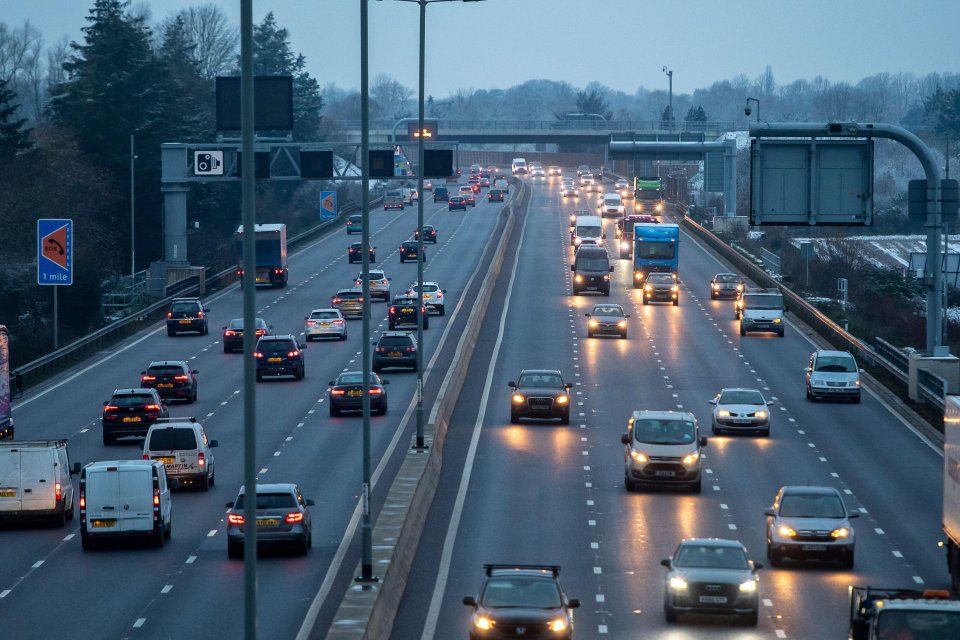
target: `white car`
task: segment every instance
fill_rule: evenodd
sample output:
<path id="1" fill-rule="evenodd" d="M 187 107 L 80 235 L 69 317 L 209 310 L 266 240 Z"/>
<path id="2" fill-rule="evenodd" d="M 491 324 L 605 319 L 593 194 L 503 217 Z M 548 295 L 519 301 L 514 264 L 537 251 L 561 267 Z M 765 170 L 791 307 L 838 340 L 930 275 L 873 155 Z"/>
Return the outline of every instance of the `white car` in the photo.
<path id="1" fill-rule="evenodd" d="M 375 270 L 371 269 L 369 272 L 370 294 L 371 299 L 378 297 L 382 298 L 386 302 L 390 302 L 390 281 L 393 279 L 386 276 L 384 270 Z M 355 287 L 362 288 L 362 272 L 355 277 L 354 283 Z"/>
<path id="2" fill-rule="evenodd" d="M 765 436 L 769 436 L 770 430 L 770 413 L 769 406 L 776 402 L 772 400 L 766 400 L 759 390 L 743 388 L 725 388 L 709 403 L 714 405 L 712 420 L 712 432 L 716 434 L 722 431 L 745 431 L 758 432 Z"/>
<path id="3" fill-rule="evenodd" d="M 144 459 L 162 461 L 164 464 L 168 478 L 177 478 L 181 484 L 195 484 L 205 491 L 215 484 L 215 469 L 211 449 L 218 446 L 217 440 L 208 438 L 200 424 L 193 417 L 160 419 L 151 426 L 145 438 L 142 453 Z"/>
<path id="4" fill-rule="evenodd" d="M 432 191 L 433 189 L 433 185 L 432 180 L 425 179 L 423 182 L 423 187 L 424 191 Z"/>
<path id="5" fill-rule="evenodd" d="M 435 282 L 425 282 L 423 284 L 423 293 L 422 295 L 423 305 L 428 311 L 433 310 L 438 312 L 441 316 L 445 315 L 445 296 L 446 290 L 441 289 L 439 285 Z M 408 295 L 415 296 L 419 290 L 415 282 L 408 290 Z"/>
<path id="6" fill-rule="evenodd" d="M 623 198 L 630 197 L 632 194 L 629 181 L 625 179 L 620 179 L 616 181 L 614 188 L 617 193 Z"/>
<path id="7" fill-rule="evenodd" d="M 339 309 L 325 308 L 323 309 L 314 309 L 305 319 L 305 327 L 304 332 L 306 341 L 327 337 L 336 337 L 340 340 L 346 340 L 348 333 L 345 319 Z"/>
<path id="8" fill-rule="evenodd" d="M 541 177 L 545 177 L 545 171 L 540 163 L 532 163 L 531 166 L 530 177 L 534 178 Z"/>

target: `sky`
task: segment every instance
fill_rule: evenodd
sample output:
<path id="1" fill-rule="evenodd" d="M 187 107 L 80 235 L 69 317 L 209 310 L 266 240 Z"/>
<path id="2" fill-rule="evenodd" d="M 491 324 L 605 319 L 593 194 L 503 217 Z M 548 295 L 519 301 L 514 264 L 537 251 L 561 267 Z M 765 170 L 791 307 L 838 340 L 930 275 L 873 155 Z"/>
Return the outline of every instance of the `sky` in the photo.
<path id="1" fill-rule="evenodd" d="M 600 0 L 486 0 L 471 2 L 429 0 L 426 12 L 425 94 L 441 99 L 463 89 L 508 88 L 534 78 L 565 81 L 580 90 L 592 81 L 632 94 L 641 86 L 651 90 L 669 88 L 664 66 L 672 71 L 673 93 L 685 93 L 742 74 L 755 79 L 770 64 L 778 86 L 821 75 L 833 81 L 854 82 L 880 72 L 960 72 L 960 0 Z M 343 88 L 360 87 L 360 0 L 253 0 L 255 24 L 272 10 L 279 25 L 289 30 L 292 50 L 306 57 L 308 71 L 322 86 L 331 82 Z M 418 84 L 418 4 L 400 0 L 369 0 L 369 75 L 386 73 L 416 92 Z M 80 42 L 92 0 L 0 0 L 0 21 L 17 28 L 28 20 L 41 30 L 47 45 L 65 36 Z M 183 8 L 213 0 L 134 0 L 134 6 L 148 6 L 155 23 Z M 218 0 L 228 17 L 239 27 L 240 0 Z"/>

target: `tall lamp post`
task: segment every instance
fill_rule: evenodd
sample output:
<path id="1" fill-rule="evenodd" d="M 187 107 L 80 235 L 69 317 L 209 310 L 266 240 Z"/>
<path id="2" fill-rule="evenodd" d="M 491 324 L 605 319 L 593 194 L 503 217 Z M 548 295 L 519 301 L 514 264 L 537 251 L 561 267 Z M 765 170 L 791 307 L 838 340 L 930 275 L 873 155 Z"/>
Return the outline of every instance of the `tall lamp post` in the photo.
<path id="1" fill-rule="evenodd" d="M 424 210 L 423 188 L 424 176 L 424 149 L 425 89 L 425 43 L 426 9 L 428 4 L 439 2 L 452 2 L 458 0 L 397 0 L 405 2 L 412 2 L 419 5 L 419 76 L 418 99 L 418 127 L 417 131 L 418 149 L 417 181 L 418 207 L 417 237 L 418 247 L 417 288 L 418 303 L 423 304 L 424 260 L 424 242 L 423 238 Z M 423 317 L 425 312 L 418 314 L 417 329 L 417 350 L 416 354 L 417 370 L 416 440 L 413 449 L 418 450 L 425 450 L 423 392 L 424 361 L 423 332 Z M 479 2 L 484 0 L 461 0 L 465 2 Z"/>
<path id="2" fill-rule="evenodd" d="M 668 122 L 671 133 L 673 129 L 673 124 L 674 116 L 672 104 L 672 79 L 673 71 L 666 66 L 662 66 L 662 70 L 667 76 L 669 80 L 669 118 Z"/>

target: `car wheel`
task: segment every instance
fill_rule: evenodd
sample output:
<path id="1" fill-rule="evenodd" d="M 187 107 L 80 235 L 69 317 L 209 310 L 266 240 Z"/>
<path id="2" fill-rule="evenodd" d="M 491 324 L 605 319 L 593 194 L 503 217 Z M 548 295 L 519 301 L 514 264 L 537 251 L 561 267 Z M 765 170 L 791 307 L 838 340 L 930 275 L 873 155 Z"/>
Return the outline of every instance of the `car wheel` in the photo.
<path id="1" fill-rule="evenodd" d="M 102 439 L 104 445 L 112 445 L 117 441 L 114 437 L 104 433 Z"/>
<path id="2" fill-rule="evenodd" d="M 770 434 L 770 429 L 768 426 L 767 428 L 759 432 L 764 437 L 769 438 Z"/>
<path id="3" fill-rule="evenodd" d="M 515 411 L 511 410 L 510 419 L 510 423 L 513 424 L 519 424 L 519 416 Z"/>
<path id="4" fill-rule="evenodd" d="M 311 545 L 309 539 L 309 533 L 304 535 L 304 536 L 297 546 L 297 551 L 298 555 L 307 555 Z"/>
<path id="5" fill-rule="evenodd" d="M 678 306 L 679 302 L 679 300 L 677 299 L 673 301 L 673 306 Z"/>
<path id="6" fill-rule="evenodd" d="M 233 559 L 243 559 L 243 547 L 242 543 L 231 541 L 228 540 L 227 546 L 227 550 L 228 558 Z"/>
<path id="7" fill-rule="evenodd" d="M 190 400 L 191 403 L 195 403 L 197 401 L 198 397 L 198 390 L 196 386 L 195 386 L 192 394 Z"/>
<path id="8" fill-rule="evenodd" d="M 304 379 L 305 375 L 305 368 L 301 367 L 295 375 L 295 379 L 300 380 Z"/>
<path id="9" fill-rule="evenodd" d="M 439 306 L 439 314 L 440 316 L 444 316 L 445 314 L 445 306 Z"/>
<path id="10" fill-rule="evenodd" d="M 561 416 L 561 424 L 565 425 L 569 425 L 570 421 L 570 416 L 568 411 Z"/>
<path id="11" fill-rule="evenodd" d="M 740 336 L 742 337 L 746 336 L 746 331 L 742 326 L 739 331 L 740 332 Z"/>
<path id="12" fill-rule="evenodd" d="M 840 556 L 840 560 L 843 568 L 850 570 L 854 569 L 855 561 L 854 550 L 850 550 L 852 551 L 845 552 Z"/>
<path id="13" fill-rule="evenodd" d="M 418 370 L 418 366 L 415 362 L 411 367 L 411 369 L 412 371 L 417 372 Z"/>
<path id="14" fill-rule="evenodd" d="M 670 607 L 665 607 L 664 611 L 665 615 L 665 619 L 667 623 L 677 623 L 677 614 L 676 610 Z"/>
<path id="15" fill-rule="evenodd" d="M 232 350 L 226 345 L 224 345 L 223 347 L 223 351 L 224 353 L 228 353 Z"/>
<path id="16" fill-rule="evenodd" d="M 696 482 L 690 485 L 690 488 L 693 493 L 700 494 L 702 491 L 702 477 L 698 478 Z"/>
<path id="17" fill-rule="evenodd" d="M 589 338 L 593 338 L 594 336 L 592 332 L 590 331 L 588 331 L 587 336 Z"/>
<path id="18" fill-rule="evenodd" d="M 859 404 L 861 401 L 861 395 L 858 394 L 858 395 L 853 398 L 852 401 L 854 403 Z"/>
<path id="19" fill-rule="evenodd" d="M 744 615 L 744 625 L 756 627 L 758 623 L 758 611 L 759 610 L 755 609 L 749 613 Z"/>
<path id="20" fill-rule="evenodd" d="M 778 337 L 783 338 L 785 335 L 786 334 L 782 331 L 778 333 Z"/>
<path id="21" fill-rule="evenodd" d="M 387 412 L 387 402 L 384 400 L 380 405 L 377 411 L 377 415 L 385 415 Z"/>
<path id="22" fill-rule="evenodd" d="M 345 331 L 339 338 L 339 340 L 343 341 L 347 340 L 347 334 Z"/>
<path id="23" fill-rule="evenodd" d="M 210 487 L 210 479 L 209 475 L 204 475 L 200 483 L 200 488 L 204 491 L 208 491 Z"/>
<path id="24" fill-rule="evenodd" d="M 262 373 L 258 372 L 256 374 L 256 380 L 257 382 L 261 382 L 263 379 L 263 377 Z"/>
<path id="25" fill-rule="evenodd" d="M 628 338 L 627 333 L 626 331 L 621 334 L 621 339 L 626 339 Z"/>
<path id="26" fill-rule="evenodd" d="M 711 424 L 711 432 L 713 435 L 717 435 L 721 433 L 721 431 L 715 424 Z"/>
<path id="27" fill-rule="evenodd" d="M 783 562 L 783 552 L 775 548 L 771 548 L 770 553 L 770 558 L 771 566 L 778 567 L 782 566 Z"/>
<path id="28" fill-rule="evenodd" d="M 176 333 L 173 329 L 168 327 L 167 329 L 167 333 L 168 337 L 172 337 L 176 335 Z"/>
<path id="29" fill-rule="evenodd" d="M 632 492 L 638 490 L 638 485 L 634 481 L 629 478 L 625 476 L 624 479 L 624 487 L 627 492 Z"/>

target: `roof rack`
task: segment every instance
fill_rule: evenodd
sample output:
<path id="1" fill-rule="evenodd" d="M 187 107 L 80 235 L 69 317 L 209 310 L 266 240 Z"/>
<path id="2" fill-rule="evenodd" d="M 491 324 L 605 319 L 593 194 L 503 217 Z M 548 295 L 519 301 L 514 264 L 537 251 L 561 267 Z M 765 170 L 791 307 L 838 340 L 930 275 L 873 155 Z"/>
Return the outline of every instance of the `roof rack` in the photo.
<path id="1" fill-rule="evenodd" d="M 196 423 L 199 421 L 193 415 L 188 417 L 176 417 L 158 418 L 154 420 L 153 424 L 162 423 L 170 423 L 187 422 Z"/>
<path id="2" fill-rule="evenodd" d="M 558 577 L 561 567 L 560 565 L 542 565 L 520 564 L 484 564 L 485 573 L 489 577 L 493 571 L 501 569 L 550 571 L 554 577 Z"/>

